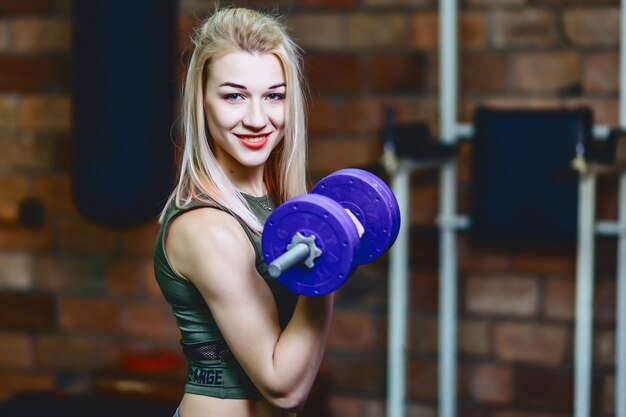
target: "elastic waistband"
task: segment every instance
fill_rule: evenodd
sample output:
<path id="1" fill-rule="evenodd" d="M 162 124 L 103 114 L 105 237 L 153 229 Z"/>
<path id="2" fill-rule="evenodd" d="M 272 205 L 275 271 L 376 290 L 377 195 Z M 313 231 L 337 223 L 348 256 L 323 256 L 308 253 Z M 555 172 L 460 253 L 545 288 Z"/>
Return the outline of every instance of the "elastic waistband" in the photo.
<path id="1" fill-rule="evenodd" d="M 205 387 L 230 389 L 231 388 L 236 388 L 253 387 L 253 384 L 241 367 L 237 366 L 225 366 L 221 365 L 211 366 L 206 366 L 201 364 L 190 362 L 188 368 L 187 383 L 191 385 Z"/>

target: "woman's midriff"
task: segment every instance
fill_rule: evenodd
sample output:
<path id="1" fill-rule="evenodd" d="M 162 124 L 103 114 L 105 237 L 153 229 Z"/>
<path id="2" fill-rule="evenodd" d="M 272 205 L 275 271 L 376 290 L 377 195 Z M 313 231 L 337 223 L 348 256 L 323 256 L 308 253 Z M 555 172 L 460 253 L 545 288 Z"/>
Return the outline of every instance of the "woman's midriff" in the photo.
<path id="1" fill-rule="evenodd" d="M 226 416 L 233 417 L 296 417 L 296 413 L 286 412 L 271 406 L 265 399 L 223 399 L 200 395 L 195 394 L 185 393 L 181 402 L 179 410 L 180 417 L 222 417 Z"/>

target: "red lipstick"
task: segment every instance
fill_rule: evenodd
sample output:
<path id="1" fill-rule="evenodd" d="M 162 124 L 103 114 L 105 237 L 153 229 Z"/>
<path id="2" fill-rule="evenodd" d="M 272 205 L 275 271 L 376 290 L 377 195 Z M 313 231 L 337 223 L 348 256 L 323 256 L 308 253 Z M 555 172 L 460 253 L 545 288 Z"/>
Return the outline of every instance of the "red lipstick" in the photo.
<path id="1" fill-rule="evenodd" d="M 237 134 L 236 136 L 241 140 L 242 144 L 251 149 L 256 150 L 262 148 L 266 144 L 269 139 L 270 133 L 255 135 L 241 135 Z"/>

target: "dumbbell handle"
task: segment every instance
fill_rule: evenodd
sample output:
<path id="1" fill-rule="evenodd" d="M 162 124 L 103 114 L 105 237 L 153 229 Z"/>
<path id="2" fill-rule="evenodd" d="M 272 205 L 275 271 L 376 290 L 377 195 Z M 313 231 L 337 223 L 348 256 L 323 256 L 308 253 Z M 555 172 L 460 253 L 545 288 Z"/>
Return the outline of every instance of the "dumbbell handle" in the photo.
<path id="1" fill-rule="evenodd" d="M 305 261 L 310 256 L 310 247 L 305 243 L 297 243 L 280 256 L 270 263 L 268 267 L 268 272 L 272 278 L 276 278 L 282 274 L 283 272 L 296 265 Z"/>

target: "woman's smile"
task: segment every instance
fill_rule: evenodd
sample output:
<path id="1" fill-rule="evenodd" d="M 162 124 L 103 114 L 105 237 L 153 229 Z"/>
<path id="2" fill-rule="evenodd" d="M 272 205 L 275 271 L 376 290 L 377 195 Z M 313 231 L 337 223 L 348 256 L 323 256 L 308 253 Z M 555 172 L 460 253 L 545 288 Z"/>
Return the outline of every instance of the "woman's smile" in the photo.
<path id="1" fill-rule="evenodd" d="M 269 139 L 271 133 L 265 133 L 261 134 L 255 134 L 257 135 L 249 134 L 234 134 L 241 140 L 242 144 L 251 149 L 260 149 L 266 144 Z"/>

